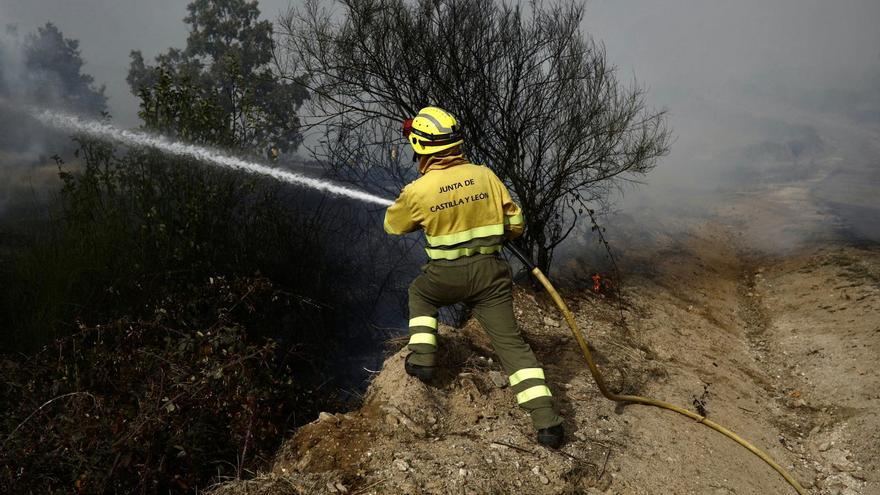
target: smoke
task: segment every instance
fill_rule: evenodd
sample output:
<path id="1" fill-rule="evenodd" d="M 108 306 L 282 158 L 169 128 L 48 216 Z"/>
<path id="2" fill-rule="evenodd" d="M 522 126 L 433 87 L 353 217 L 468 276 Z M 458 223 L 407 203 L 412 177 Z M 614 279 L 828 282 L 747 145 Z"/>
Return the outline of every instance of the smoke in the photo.
<path id="1" fill-rule="evenodd" d="M 84 62 L 80 54 L 78 41 L 66 37 L 54 24 L 48 23 L 23 37 L 14 25 L 7 25 L 0 37 L 0 98 L 22 105 L 39 105 L 45 107 L 61 109 L 84 115 L 97 116 L 106 110 L 106 100 L 103 87 L 96 87 L 93 78 L 82 71 Z M 25 156 L 36 156 L 63 151 L 70 145 L 66 136 L 41 127 L 16 109 L 10 109 L 0 124 L 0 150 Z"/>
<path id="2" fill-rule="evenodd" d="M 106 109 L 106 100 L 102 87 L 96 87 L 92 77 L 82 72 L 83 61 L 80 55 L 77 41 L 65 38 L 62 32 L 52 24 L 48 23 L 31 33 L 23 35 L 14 25 L 3 26 L 0 32 L 0 101 L 15 102 L 16 106 L 4 105 L 0 127 L 0 214 L 8 214 L 12 206 L 18 218 L 23 211 L 18 207 L 39 208 L 45 201 L 50 191 L 56 189 L 58 184 L 57 170 L 50 155 L 69 155 L 75 147 L 68 134 L 41 125 L 22 110 L 22 105 L 38 105 L 64 109 L 87 115 L 98 115 Z"/>
<path id="3" fill-rule="evenodd" d="M 708 232 L 708 227 L 724 230 L 742 251 L 763 256 L 786 256 L 825 245 L 877 245 L 880 241 L 880 119 L 880 57 L 864 60 L 864 67 L 841 72 L 839 79 L 818 74 L 816 70 L 780 68 L 733 80 L 688 86 L 679 77 L 653 82 L 648 92 L 649 101 L 667 108 L 675 137 L 670 153 L 642 183 L 626 186 L 600 221 L 625 271 L 651 271 L 659 257 L 672 255 L 685 243 Z M 580 283 L 589 284 L 588 274 L 610 271 L 605 253 L 588 224 L 558 251 L 559 259 L 572 268 L 559 271 L 574 274 Z"/>
<path id="4" fill-rule="evenodd" d="M 684 0 L 621 2 L 598 0 L 588 7 L 587 29 L 605 44 L 610 60 L 618 66 L 622 78 L 635 73 L 651 104 L 668 109 L 675 140 L 669 156 L 639 185 L 627 187 L 604 222 L 617 250 L 658 252 L 702 223 L 723 221 L 748 246 L 768 254 L 780 254 L 830 241 L 880 242 L 880 163 L 880 32 L 875 28 L 880 8 L 877 2 L 762 1 L 752 0 L 724 4 L 688 2 Z M 746 219 L 744 204 L 761 202 L 766 207 L 749 209 L 754 214 Z M 584 240 L 579 238 L 568 252 L 577 252 Z M 741 223 L 729 224 L 735 216 Z"/>
<path id="5" fill-rule="evenodd" d="M 30 98 L 24 61 L 24 53 L 23 42 L 14 26 L 6 26 L 0 35 L 0 98 L 10 101 L 23 101 L 27 102 Z M 4 153 L 2 164 L 8 165 L 12 162 L 36 156 L 44 152 L 43 139 L 33 139 L 39 135 L 32 133 L 26 124 L 27 120 L 21 112 L 14 109 L 4 110 L 4 118 L 0 120 L 0 152 Z M 25 128 L 21 126 L 24 122 Z"/>

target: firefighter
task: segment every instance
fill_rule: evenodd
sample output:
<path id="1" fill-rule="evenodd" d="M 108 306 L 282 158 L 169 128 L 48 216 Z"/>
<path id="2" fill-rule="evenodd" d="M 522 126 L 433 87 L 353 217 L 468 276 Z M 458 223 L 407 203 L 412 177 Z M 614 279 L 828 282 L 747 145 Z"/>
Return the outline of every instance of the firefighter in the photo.
<path id="1" fill-rule="evenodd" d="M 426 251 L 429 261 L 409 287 L 409 352 L 405 361 L 405 372 L 427 383 L 431 382 L 437 371 L 436 352 L 438 348 L 437 319 L 439 308 L 460 302 L 468 305 L 489 336 L 493 347 L 509 377 L 509 382 L 519 405 L 529 412 L 537 433 L 537 442 L 556 448 L 564 442 L 562 420 L 555 409 L 543 370 L 517 328 L 512 302 L 512 279 L 510 267 L 499 255 L 504 241 L 521 235 L 524 223 L 520 208 L 512 200 L 506 187 L 488 167 L 471 163 L 461 152 L 461 130 L 454 116 L 438 107 L 425 107 L 414 118 L 404 121 L 403 133 L 414 151 L 413 159 L 418 160 L 420 177 L 404 187 L 398 198 L 385 214 L 384 229 L 388 234 L 401 235 L 423 228 L 427 243 Z"/>

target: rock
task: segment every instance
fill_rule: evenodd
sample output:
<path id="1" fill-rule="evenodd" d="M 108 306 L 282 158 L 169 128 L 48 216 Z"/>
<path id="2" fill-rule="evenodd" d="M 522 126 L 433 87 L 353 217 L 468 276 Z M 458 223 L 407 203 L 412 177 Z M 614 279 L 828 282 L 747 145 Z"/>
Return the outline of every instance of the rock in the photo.
<path id="1" fill-rule="evenodd" d="M 338 482 L 326 482 L 326 486 L 329 493 L 333 493 L 348 494 L 348 489 L 342 483 L 337 481 Z"/>
<path id="2" fill-rule="evenodd" d="M 833 495 L 848 495 L 849 493 L 853 493 L 849 488 L 849 486 L 841 480 L 835 480 L 828 484 L 828 488 L 829 492 Z"/>
<path id="3" fill-rule="evenodd" d="M 543 318 L 543 322 L 546 326 L 553 327 L 558 327 L 560 326 L 559 321 L 554 319 L 550 317 L 545 317 Z"/>
<path id="4" fill-rule="evenodd" d="M 399 424 L 399 420 L 394 416 L 390 414 L 389 414 L 385 416 L 385 422 L 390 426 L 394 427 L 398 425 Z"/>
<path id="5" fill-rule="evenodd" d="M 393 417 L 402 424 L 415 435 L 419 437 L 425 437 L 427 434 L 426 429 L 418 425 L 410 419 L 401 411 L 395 407 L 386 405 L 382 407 L 382 410 Z M 386 417 L 386 422 L 388 421 Z"/>
<path id="6" fill-rule="evenodd" d="M 409 494 L 413 494 L 424 493 L 425 487 L 410 481 L 404 481 L 399 484 L 399 490 L 397 493 Z M 378 493 L 374 490 L 370 490 L 366 492 L 354 492 L 357 493 L 366 493 L 373 494 Z M 427 493 L 434 493 L 432 490 Z"/>
<path id="7" fill-rule="evenodd" d="M 330 413 L 326 412 L 320 412 L 319 414 L 318 421 L 330 421 L 334 423 L 339 423 L 339 419 L 334 415 Z"/>
<path id="8" fill-rule="evenodd" d="M 482 393 L 470 377 L 465 377 L 460 380 L 461 387 L 466 393 L 470 401 L 473 401 L 478 398 L 482 397 Z"/>
<path id="9" fill-rule="evenodd" d="M 543 475 L 539 475 L 538 478 L 541 483 L 545 485 L 549 484 L 549 478 L 542 474 Z"/>
<path id="10" fill-rule="evenodd" d="M 468 475 L 468 471 L 466 469 L 462 468 L 460 468 L 458 472 L 459 476 L 464 477 L 465 477 Z"/>
<path id="11" fill-rule="evenodd" d="M 852 471 L 856 468 L 853 463 L 843 460 L 845 461 L 833 462 L 832 467 L 836 470 L 842 472 L 848 472 Z"/>
<path id="12" fill-rule="evenodd" d="M 398 469 L 399 471 L 406 472 L 410 467 L 406 461 L 401 459 L 398 459 L 393 462 L 394 467 Z"/>
<path id="13" fill-rule="evenodd" d="M 425 437 L 427 434 L 426 430 L 420 426 L 407 419 L 408 420 L 402 422 L 413 434 L 419 437 Z"/>
<path id="14" fill-rule="evenodd" d="M 583 433 L 579 431 L 575 431 L 574 436 L 580 441 L 586 441 L 587 439 L 586 435 Z"/>
<path id="15" fill-rule="evenodd" d="M 823 442 L 818 446 L 819 451 L 824 452 L 828 451 L 833 445 L 833 443 L 831 442 Z"/>
<path id="16" fill-rule="evenodd" d="M 489 371 L 489 377 L 493 384 L 498 388 L 504 388 L 509 384 L 508 379 L 505 375 L 500 372 L 496 371 Z"/>

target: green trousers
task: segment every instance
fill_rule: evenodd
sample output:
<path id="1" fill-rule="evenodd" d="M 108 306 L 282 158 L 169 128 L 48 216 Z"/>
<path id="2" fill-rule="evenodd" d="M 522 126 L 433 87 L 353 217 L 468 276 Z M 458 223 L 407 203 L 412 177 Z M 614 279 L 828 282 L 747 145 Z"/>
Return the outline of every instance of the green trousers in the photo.
<path id="1" fill-rule="evenodd" d="M 509 377 L 509 382 L 520 406 L 529 412 L 535 427 L 539 429 L 563 423 L 554 407 L 551 393 L 545 382 L 544 372 L 530 348 L 519 332 L 513 312 L 511 271 L 506 261 L 493 255 L 477 255 L 453 260 L 433 260 L 423 267 L 423 273 L 413 281 L 409 288 L 410 338 L 408 347 L 413 352 L 409 359 L 414 364 L 425 366 L 436 366 L 437 334 L 437 315 L 440 307 L 462 302 L 468 305 L 489 336 L 493 347 Z"/>

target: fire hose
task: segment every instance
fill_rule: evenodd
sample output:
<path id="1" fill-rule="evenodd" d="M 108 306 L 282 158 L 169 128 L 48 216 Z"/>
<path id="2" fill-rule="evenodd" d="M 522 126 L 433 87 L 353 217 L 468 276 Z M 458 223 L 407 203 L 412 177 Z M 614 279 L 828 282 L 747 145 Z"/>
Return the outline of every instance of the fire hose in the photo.
<path id="1" fill-rule="evenodd" d="M 593 358 L 587 342 L 575 321 L 574 316 L 549 280 L 539 268 L 533 264 L 523 252 L 511 243 L 507 243 L 506 247 L 524 264 L 547 291 L 564 317 L 566 322 L 578 344 L 586 361 L 593 379 L 604 397 L 615 402 L 626 402 L 653 406 L 673 411 L 692 419 L 721 433 L 742 446 L 760 458 L 779 473 L 800 495 L 806 495 L 806 491 L 790 473 L 776 462 L 766 453 L 727 428 L 697 413 L 664 401 L 635 395 L 621 395 L 610 391 L 604 379 Z"/>

